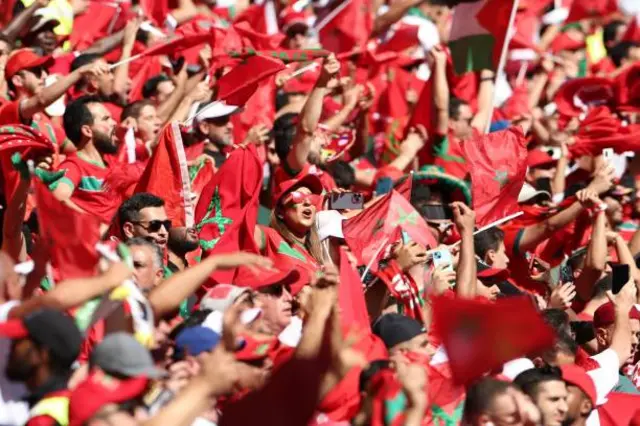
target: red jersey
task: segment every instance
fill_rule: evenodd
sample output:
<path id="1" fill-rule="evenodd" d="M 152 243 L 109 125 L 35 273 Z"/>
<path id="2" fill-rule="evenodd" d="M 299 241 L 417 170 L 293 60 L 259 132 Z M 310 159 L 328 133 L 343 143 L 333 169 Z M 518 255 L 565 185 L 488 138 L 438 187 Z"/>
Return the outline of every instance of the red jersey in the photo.
<path id="1" fill-rule="evenodd" d="M 36 129 L 51 139 L 61 150 L 66 140 L 66 135 L 62 127 L 56 124 L 43 112 L 37 113 L 32 117 L 30 124 L 32 128 Z M 20 114 L 20 101 L 16 100 L 3 105 L 0 108 L 0 125 L 17 124 L 22 124 L 24 121 Z"/>

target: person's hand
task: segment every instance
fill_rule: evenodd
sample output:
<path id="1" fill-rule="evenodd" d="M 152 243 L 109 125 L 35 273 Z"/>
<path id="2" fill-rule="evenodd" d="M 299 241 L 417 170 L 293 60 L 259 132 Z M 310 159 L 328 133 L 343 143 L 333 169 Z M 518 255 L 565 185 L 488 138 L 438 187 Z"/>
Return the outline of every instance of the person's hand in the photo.
<path id="1" fill-rule="evenodd" d="M 189 382 L 198 372 L 197 364 L 184 360 L 173 363 L 168 369 L 169 376 L 165 379 L 164 386 L 176 394 L 178 392 L 188 385 Z"/>
<path id="2" fill-rule="evenodd" d="M 123 44 L 128 45 L 132 45 L 135 43 L 137 34 L 139 29 L 142 22 L 141 18 L 135 17 L 127 22 L 124 29 L 123 40 Z"/>
<path id="3" fill-rule="evenodd" d="M 45 155 L 47 156 L 42 156 L 37 158 L 35 162 L 36 168 L 44 170 L 50 171 L 53 165 L 53 157 L 50 155 Z"/>
<path id="4" fill-rule="evenodd" d="M 596 170 L 593 179 L 586 189 L 594 192 L 599 195 L 604 193 L 608 191 L 613 185 L 613 181 L 615 177 L 615 171 L 613 167 L 609 164 L 605 163 Z"/>
<path id="5" fill-rule="evenodd" d="M 401 152 L 411 156 L 415 156 L 424 146 L 426 141 L 415 128 L 411 128 L 406 138 L 402 143 L 400 147 Z"/>
<path id="6" fill-rule="evenodd" d="M 574 284 L 570 282 L 569 283 L 565 283 L 558 286 L 553 290 L 549 299 L 548 306 L 550 308 L 565 310 L 570 308 L 573 300 L 576 295 L 576 289 Z"/>
<path id="7" fill-rule="evenodd" d="M 616 310 L 620 313 L 627 315 L 633 306 L 633 305 L 637 303 L 637 289 L 633 280 L 631 277 L 628 282 L 624 285 L 617 295 L 614 295 L 611 290 L 606 292 L 607 296 L 614 306 Z"/>
<path id="8" fill-rule="evenodd" d="M 311 284 L 312 287 L 322 288 L 331 287 L 337 287 L 339 283 L 339 272 L 335 266 L 327 264 L 323 266 L 315 275 L 312 279 Z"/>
<path id="9" fill-rule="evenodd" d="M 211 258 L 214 263 L 216 269 L 224 270 L 228 269 L 232 269 L 240 266 L 244 266 L 257 272 L 256 268 L 271 269 L 273 266 L 273 261 L 269 258 L 246 252 L 236 252 L 234 253 L 223 254 L 212 256 Z"/>
<path id="10" fill-rule="evenodd" d="M 543 56 L 540 61 L 540 70 L 546 74 L 550 74 L 553 70 L 555 66 L 554 62 L 553 61 L 550 56 Z"/>
<path id="11" fill-rule="evenodd" d="M 210 67 L 212 56 L 212 50 L 211 48 L 207 43 L 200 51 L 198 55 L 199 62 L 203 69 L 209 69 Z"/>
<path id="12" fill-rule="evenodd" d="M 439 66 L 446 65 L 447 59 L 447 55 L 442 46 L 438 45 L 436 45 L 429 51 L 429 55 L 430 61 L 432 61 L 436 66 L 441 65 Z"/>
<path id="13" fill-rule="evenodd" d="M 47 7 L 50 1 L 51 0 L 36 0 L 35 5 L 36 3 L 36 8 L 42 8 Z"/>
<path id="14" fill-rule="evenodd" d="M 463 233 L 473 233 L 475 225 L 476 214 L 473 210 L 461 202 L 452 202 L 451 205 L 453 212 L 453 220 L 456 227 L 460 235 L 463 235 Z"/>
<path id="15" fill-rule="evenodd" d="M 344 101 L 344 105 L 353 108 L 357 105 L 363 92 L 364 92 L 364 87 L 361 85 L 356 85 L 344 91 L 343 97 Z"/>
<path id="16" fill-rule="evenodd" d="M 328 57 L 326 57 L 323 61 L 319 78 L 317 83 L 319 87 L 328 87 L 329 83 L 333 79 L 338 75 L 340 68 L 340 63 L 336 58 L 335 54 L 331 53 Z"/>
<path id="17" fill-rule="evenodd" d="M 431 282 L 430 286 L 434 294 L 437 295 L 441 294 L 451 287 L 451 282 L 455 281 L 456 277 L 456 272 L 452 270 L 447 270 L 447 265 L 440 265 L 436 267 L 431 276 Z"/>
<path id="18" fill-rule="evenodd" d="M 245 139 L 243 144 L 247 145 L 252 143 L 256 145 L 261 145 L 269 141 L 269 135 L 270 129 L 263 124 L 259 124 L 250 128 Z"/>
<path id="19" fill-rule="evenodd" d="M 421 245 L 413 241 L 412 241 L 407 244 L 401 244 L 396 247 L 393 254 L 400 267 L 403 271 L 407 271 L 413 266 L 426 263 L 427 259 L 426 249 Z"/>
<path id="20" fill-rule="evenodd" d="M 209 83 L 205 81 L 201 81 L 191 90 L 190 97 L 193 102 L 203 102 L 207 101 L 211 98 L 212 92 Z"/>
<path id="21" fill-rule="evenodd" d="M 417 363 L 397 362 L 396 361 L 395 366 L 396 375 L 403 388 L 409 400 L 413 405 L 418 404 L 424 404 L 427 397 L 426 391 L 428 380 L 425 368 L 423 365 Z"/>
<path id="22" fill-rule="evenodd" d="M 597 194 L 593 189 L 586 188 L 581 190 L 576 193 L 576 199 L 586 208 L 594 208 L 598 206 L 602 203 Z"/>
<path id="23" fill-rule="evenodd" d="M 479 282 L 476 286 L 478 296 L 480 296 L 492 301 L 496 300 L 500 292 L 499 287 L 495 284 L 489 287 Z"/>
<path id="24" fill-rule="evenodd" d="M 620 236 L 618 233 L 610 230 L 609 229 L 606 233 L 607 244 L 610 245 L 615 243 Z"/>
<path id="25" fill-rule="evenodd" d="M 275 84 L 277 88 L 282 88 L 286 82 L 290 79 L 290 74 L 286 71 L 277 74 L 275 78 Z"/>
<path id="26" fill-rule="evenodd" d="M 527 426 L 540 424 L 541 420 L 541 414 L 538 408 L 529 397 L 519 390 L 513 387 L 509 387 L 507 394 L 513 398 L 513 401 L 516 407 L 517 414 L 522 424 Z"/>
<path id="27" fill-rule="evenodd" d="M 77 71 L 82 77 L 97 76 L 95 77 L 109 73 L 110 69 L 108 64 L 103 61 L 96 61 L 85 65 L 78 68 Z"/>
<path id="28" fill-rule="evenodd" d="M 127 130 L 132 129 L 137 132 L 137 121 L 134 117 L 130 116 L 126 118 L 120 123 L 120 127 L 123 128 Z"/>

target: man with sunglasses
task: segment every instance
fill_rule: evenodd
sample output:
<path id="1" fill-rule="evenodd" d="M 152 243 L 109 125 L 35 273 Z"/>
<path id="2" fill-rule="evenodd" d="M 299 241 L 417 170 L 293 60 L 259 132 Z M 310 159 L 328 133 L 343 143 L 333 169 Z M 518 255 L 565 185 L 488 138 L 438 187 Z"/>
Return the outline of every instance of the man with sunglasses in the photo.
<path id="1" fill-rule="evenodd" d="M 168 219 L 165 207 L 165 203 L 163 199 L 152 194 L 148 193 L 137 193 L 123 203 L 118 210 L 118 220 L 120 224 L 121 235 L 126 240 L 138 237 L 151 241 L 158 245 L 163 250 L 166 248 L 171 227 L 171 220 Z"/>

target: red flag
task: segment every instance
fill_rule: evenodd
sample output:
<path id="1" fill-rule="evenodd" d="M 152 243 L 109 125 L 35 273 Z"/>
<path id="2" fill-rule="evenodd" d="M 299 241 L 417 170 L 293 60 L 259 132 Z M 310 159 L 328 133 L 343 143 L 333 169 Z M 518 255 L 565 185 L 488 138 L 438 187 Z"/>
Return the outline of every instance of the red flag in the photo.
<path id="1" fill-rule="evenodd" d="M 160 62 L 158 57 L 149 57 L 142 61 L 142 65 L 132 79 L 131 86 L 129 93 L 129 102 L 134 102 L 143 99 L 142 92 L 145 83 L 152 77 L 161 73 L 162 71 L 162 65 Z"/>
<path id="2" fill-rule="evenodd" d="M 631 21 L 628 25 L 627 29 L 621 40 L 624 41 L 640 42 L 640 25 L 639 23 L 640 15 L 636 15 Z"/>
<path id="3" fill-rule="evenodd" d="M 244 23 L 257 32 L 262 34 L 273 35 L 279 33 L 276 13 L 272 1 L 267 1 L 260 5 L 254 4 L 247 7 L 234 21 L 235 24 Z"/>
<path id="4" fill-rule="evenodd" d="M 597 408 L 599 420 L 601 426 L 625 426 L 636 423 L 630 423 L 640 406 L 640 396 L 635 394 L 630 394 L 618 392 L 612 392 L 607 395 L 607 402 L 603 405 Z"/>
<path id="5" fill-rule="evenodd" d="M 589 155 L 597 155 L 601 153 L 604 148 L 613 148 L 616 152 L 621 153 L 628 151 L 634 151 L 640 149 L 640 125 L 636 125 L 622 126 L 620 121 L 613 115 L 607 107 L 597 107 L 589 112 L 584 121 L 582 122 L 575 139 L 575 143 L 569 146 L 569 150 L 573 156 Z"/>
<path id="6" fill-rule="evenodd" d="M 143 173 L 134 192 L 149 192 L 164 199 L 168 218 L 172 220 L 173 226 L 184 226 L 191 227 L 194 223 L 194 207 L 191 197 L 191 188 L 185 152 L 178 122 L 167 124 L 161 133 L 159 142 Z"/>
<path id="7" fill-rule="evenodd" d="M 50 190 L 37 178 L 33 183 L 36 196 L 40 234 L 42 241 L 49 252 L 52 266 L 58 280 L 93 276 L 99 256 L 95 248 L 96 243 L 100 240 L 100 221 L 93 215 L 80 213 L 68 207 L 54 197 Z"/>
<path id="8" fill-rule="evenodd" d="M 584 19 L 597 18 L 603 18 L 613 13 L 617 12 L 618 9 L 617 0 L 576 0 L 571 4 L 569 15 L 565 22 L 566 23 L 576 22 Z"/>
<path id="9" fill-rule="evenodd" d="M 214 44 L 215 32 L 211 30 L 210 32 L 186 34 L 180 37 L 178 37 L 166 42 L 157 44 L 142 52 L 143 57 L 149 56 L 166 55 L 170 55 L 172 56 L 187 49 L 205 43 Z"/>
<path id="10" fill-rule="evenodd" d="M 238 251 L 259 252 L 254 240 L 254 234 L 257 220 L 260 188 L 262 184 L 262 165 L 259 160 L 254 146 L 250 145 L 246 148 L 240 148 L 233 151 L 208 184 L 203 190 L 196 208 L 195 217 L 201 246 L 205 256 Z M 236 270 L 216 272 L 205 286 L 205 290 L 210 287 L 216 282 L 233 283 Z"/>
<path id="11" fill-rule="evenodd" d="M 472 181 L 472 191 L 473 207 L 476 212 L 478 225 L 483 226 L 496 220 L 507 216 L 516 212 L 518 208 L 518 196 L 524 183 L 527 167 L 527 139 L 519 126 L 513 126 L 508 129 L 492 133 L 467 140 L 463 146 Z"/>
<path id="12" fill-rule="evenodd" d="M 370 321 L 364 297 L 363 285 L 359 276 L 349 262 L 345 249 L 342 249 L 340 253 L 340 281 L 338 297 L 341 310 L 341 317 L 344 328 L 357 327 L 363 330 L 370 330 Z"/>
<path id="13" fill-rule="evenodd" d="M 272 76 L 285 68 L 284 64 L 281 61 L 260 55 L 254 55 L 244 59 L 241 63 L 219 79 L 217 83 L 218 89 L 218 100 L 224 100 L 228 104 L 238 106 L 246 104 L 249 99 L 258 89 L 260 83 L 267 78 Z"/>
<path id="14" fill-rule="evenodd" d="M 96 0 L 90 2 L 87 10 L 83 13 L 73 18 L 73 31 L 71 32 L 69 40 L 75 51 L 81 51 L 86 49 L 90 46 L 97 40 L 119 31 L 122 29 L 131 15 L 131 5 L 127 3 L 122 2 L 100 1 Z"/>
<path id="15" fill-rule="evenodd" d="M 323 25 L 319 30 L 319 35 L 320 41 L 323 47 L 336 53 L 341 53 L 350 51 L 355 48 L 363 48 L 368 40 L 373 28 L 373 23 L 372 6 L 370 0 L 348 0 L 338 4 L 325 18 L 318 20 L 316 27 Z"/>
<path id="16" fill-rule="evenodd" d="M 405 130 L 405 138 L 408 130 L 419 125 L 424 126 L 429 136 L 429 140 L 418 154 L 419 161 L 420 165 L 430 164 L 434 164 L 433 149 L 430 142 L 436 138 L 434 133 L 436 116 L 433 101 L 434 97 L 433 90 L 433 77 L 426 81 L 419 96 L 418 101 L 414 108 L 410 119 Z"/>
<path id="17" fill-rule="evenodd" d="M 482 301 L 437 297 L 433 303 L 434 328 L 441 337 L 448 355 L 453 377 L 456 383 L 467 384 L 496 368 L 500 367 L 507 361 L 527 354 L 545 349 L 553 345 L 555 338 L 555 331 L 546 324 L 528 298 L 518 298 L 500 299 L 494 303 L 487 303 Z"/>
<path id="18" fill-rule="evenodd" d="M 419 44 L 418 34 L 420 26 L 416 25 L 408 24 L 400 22 L 390 38 L 384 42 L 380 44 L 377 50 L 378 52 L 393 51 L 398 53 Z"/>
<path id="19" fill-rule="evenodd" d="M 267 49 L 268 50 L 273 50 L 278 49 L 285 37 L 284 35 L 280 33 L 272 35 L 269 35 L 263 32 L 258 31 L 255 27 L 251 26 L 248 22 L 244 21 L 232 25 L 236 32 L 249 42 L 252 47 L 259 50 Z"/>
<path id="20" fill-rule="evenodd" d="M 166 20 L 170 10 L 168 0 L 141 0 L 140 5 L 146 17 L 152 20 L 154 25 L 160 28 L 164 28 Z"/>
<path id="21" fill-rule="evenodd" d="M 511 14 L 515 5 L 513 0 L 487 0 L 476 16 L 478 23 L 493 35 L 495 43 L 492 50 L 492 62 L 497 70 L 505 41 L 508 35 Z"/>

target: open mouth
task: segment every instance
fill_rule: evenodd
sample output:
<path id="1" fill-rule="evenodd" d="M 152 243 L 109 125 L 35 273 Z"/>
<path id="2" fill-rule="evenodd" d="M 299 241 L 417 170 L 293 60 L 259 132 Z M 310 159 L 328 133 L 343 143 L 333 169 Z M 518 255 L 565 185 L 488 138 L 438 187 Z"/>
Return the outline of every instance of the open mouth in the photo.
<path id="1" fill-rule="evenodd" d="M 301 214 L 304 219 L 308 219 L 308 220 L 312 219 L 313 215 L 313 209 L 310 207 L 306 207 L 302 210 Z"/>

